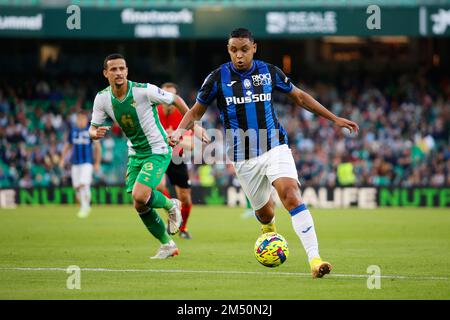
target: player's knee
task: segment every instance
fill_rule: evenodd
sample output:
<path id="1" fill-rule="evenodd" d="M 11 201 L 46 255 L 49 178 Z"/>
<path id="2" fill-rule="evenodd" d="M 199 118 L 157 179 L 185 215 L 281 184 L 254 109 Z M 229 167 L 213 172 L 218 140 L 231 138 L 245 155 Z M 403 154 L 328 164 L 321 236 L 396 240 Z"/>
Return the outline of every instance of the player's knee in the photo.
<path id="1" fill-rule="evenodd" d="M 145 205 L 148 200 L 149 196 L 146 193 L 137 191 L 133 191 L 132 196 L 134 202 L 135 204 L 135 209 L 136 207 L 136 206 L 140 206 Z"/>

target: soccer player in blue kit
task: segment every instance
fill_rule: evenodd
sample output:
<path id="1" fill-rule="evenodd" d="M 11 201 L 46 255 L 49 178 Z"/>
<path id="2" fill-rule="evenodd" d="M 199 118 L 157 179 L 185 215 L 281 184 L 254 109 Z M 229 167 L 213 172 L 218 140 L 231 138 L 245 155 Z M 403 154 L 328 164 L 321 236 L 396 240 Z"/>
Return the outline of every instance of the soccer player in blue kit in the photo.
<path id="1" fill-rule="evenodd" d="M 344 118 L 338 117 L 324 107 L 310 95 L 293 85 L 288 77 L 277 67 L 265 62 L 253 59 L 257 46 L 250 31 L 239 27 L 231 32 L 227 46 L 231 61 L 222 65 L 208 75 L 197 95 L 196 103 L 185 115 L 178 128 L 168 138 L 171 145 L 177 145 L 184 130 L 192 128 L 194 122 L 200 120 L 210 104 L 216 99 L 226 134 L 227 154 L 233 165 L 238 179 L 255 212 L 256 217 L 262 225 L 262 233 L 275 232 L 274 202 L 271 198 L 271 189 L 275 188 L 283 205 L 291 216 L 292 224 L 307 254 L 313 278 L 321 278 L 332 270 L 331 264 L 322 260 L 319 254 L 318 242 L 311 213 L 301 197 L 298 175 L 292 153 L 288 146 L 287 133 L 280 123 L 272 103 L 274 90 L 287 94 L 295 104 L 329 120 L 339 127 L 346 128 L 351 132 L 358 132 L 359 128 L 356 123 Z"/>
<path id="2" fill-rule="evenodd" d="M 101 158 L 101 147 L 99 141 L 93 141 L 89 135 L 89 123 L 87 115 L 84 111 L 77 113 L 76 126 L 72 127 L 69 133 L 67 141 L 63 148 L 60 165 L 63 169 L 65 164 L 65 159 L 70 150 L 72 150 L 71 159 L 71 172 L 72 184 L 76 191 L 76 196 L 80 203 L 80 209 L 78 213 L 78 217 L 83 218 L 87 218 L 91 210 L 90 202 L 91 200 L 91 192 L 90 187 L 92 182 L 93 170 L 99 171 Z"/>

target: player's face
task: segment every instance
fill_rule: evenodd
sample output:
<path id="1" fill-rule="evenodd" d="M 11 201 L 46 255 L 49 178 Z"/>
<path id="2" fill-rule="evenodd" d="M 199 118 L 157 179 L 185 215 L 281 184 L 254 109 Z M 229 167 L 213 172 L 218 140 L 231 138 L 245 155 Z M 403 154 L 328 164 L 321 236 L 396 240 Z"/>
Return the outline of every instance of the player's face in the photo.
<path id="1" fill-rule="evenodd" d="M 119 87 L 126 83 L 127 79 L 128 71 L 125 60 L 123 59 L 112 59 L 114 60 L 109 60 L 107 63 L 107 68 L 108 69 L 104 70 L 104 75 L 108 80 L 111 86 L 115 85 L 113 86 Z"/>
<path id="2" fill-rule="evenodd" d="M 87 116 L 83 114 L 79 114 L 77 117 L 77 126 L 80 128 L 85 128 L 87 125 L 88 121 Z"/>
<path id="3" fill-rule="evenodd" d="M 173 87 L 166 87 L 164 86 L 160 89 L 163 89 L 165 91 L 170 92 L 174 94 L 177 94 L 176 89 Z M 165 105 L 164 103 L 163 108 L 168 112 L 166 113 L 171 113 L 175 107 L 174 105 Z"/>
<path id="4" fill-rule="evenodd" d="M 239 70 L 245 70 L 249 69 L 252 65 L 253 57 L 256 52 L 256 44 L 247 38 L 230 38 L 228 42 L 228 51 L 230 55 L 231 60 L 235 68 Z"/>

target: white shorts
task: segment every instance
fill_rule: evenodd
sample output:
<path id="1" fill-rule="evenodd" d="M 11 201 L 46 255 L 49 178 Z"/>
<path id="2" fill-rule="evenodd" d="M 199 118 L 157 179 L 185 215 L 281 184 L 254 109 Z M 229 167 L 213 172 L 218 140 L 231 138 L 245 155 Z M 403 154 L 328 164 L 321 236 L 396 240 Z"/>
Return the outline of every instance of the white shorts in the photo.
<path id="1" fill-rule="evenodd" d="M 93 165 L 90 163 L 84 163 L 86 164 L 72 165 L 71 172 L 72 180 L 72 184 L 74 188 L 77 188 L 82 185 L 89 185 L 92 183 Z"/>
<path id="2" fill-rule="evenodd" d="M 262 208 L 269 201 L 273 188 L 272 183 L 279 178 L 286 177 L 294 179 L 300 184 L 296 167 L 290 148 L 286 144 L 277 146 L 265 153 L 255 158 L 243 161 L 233 163 L 237 177 L 254 210 Z"/>

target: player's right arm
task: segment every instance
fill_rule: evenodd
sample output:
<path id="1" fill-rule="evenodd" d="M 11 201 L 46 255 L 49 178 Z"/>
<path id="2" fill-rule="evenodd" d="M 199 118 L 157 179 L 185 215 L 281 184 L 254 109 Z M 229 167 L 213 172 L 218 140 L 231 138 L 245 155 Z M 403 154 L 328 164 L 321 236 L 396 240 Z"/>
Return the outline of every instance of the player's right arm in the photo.
<path id="1" fill-rule="evenodd" d="M 188 130 L 194 127 L 195 122 L 200 120 L 206 111 L 208 106 L 203 105 L 197 101 L 194 105 L 184 116 L 178 127 L 168 138 L 169 143 L 172 147 L 178 144 L 182 135 Z M 206 137 L 201 140 L 207 140 L 208 138 Z"/>
<path id="2" fill-rule="evenodd" d="M 109 126 L 98 126 L 91 124 L 90 128 L 89 129 L 89 134 L 92 140 L 97 140 L 102 138 L 105 137 L 106 133 L 110 128 Z"/>
<path id="3" fill-rule="evenodd" d="M 101 100 L 101 97 L 98 93 L 95 98 L 93 106 L 93 110 L 91 124 L 89 130 L 89 134 L 92 140 L 97 140 L 103 138 L 106 134 L 106 133 L 110 128 L 110 126 L 105 126 L 101 125 L 107 120 L 108 116 L 104 110 Z"/>
<path id="4" fill-rule="evenodd" d="M 72 134 L 73 133 L 69 132 L 68 137 L 68 141 L 64 144 L 63 148 L 59 165 L 61 169 L 63 169 L 65 164 L 65 160 L 69 151 L 72 146 Z"/>
<path id="5" fill-rule="evenodd" d="M 207 110 L 207 106 L 213 102 L 217 95 L 217 76 L 220 69 L 217 69 L 208 75 L 208 76 L 204 81 L 197 95 L 197 100 L 194 105 L 184 116 L 178 127 L 172 134 L 168 136 L 168 142 L 172 147 L 179 143 L 181 137 L 185 131 L 190 129 L 194 127 L 196 121 L 199 121 Z M 204 142 L 208 142 L 209 138 L 203 129 L 202 132 L 198 132 L 197 126 L 196 125 L 194 132 L 196 136 L 201 135 Z"/>

